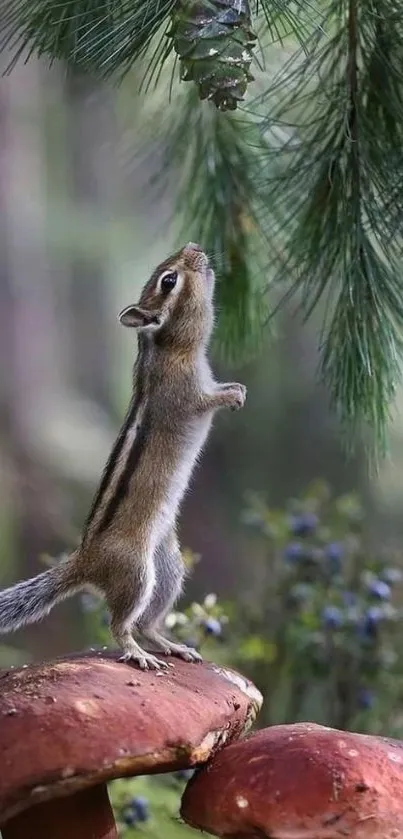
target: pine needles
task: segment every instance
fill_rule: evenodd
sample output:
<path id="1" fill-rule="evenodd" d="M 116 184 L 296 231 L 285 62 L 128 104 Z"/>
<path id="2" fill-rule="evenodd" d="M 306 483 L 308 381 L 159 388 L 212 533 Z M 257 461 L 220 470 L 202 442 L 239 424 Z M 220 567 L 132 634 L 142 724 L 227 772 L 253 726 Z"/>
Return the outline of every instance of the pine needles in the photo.
<path id="1" fill-rule="evenodd" d="M 2 13 L 0 24 L 0 49 L 10 51 L 9 71 L 21 56 L 39 55 L 53 60 L 58 59 L 101 78 L 114 79 L 118 83 L 151 48 L 151 41 L 157 33 L 164 35 L 151 59 L 154 74 L 158 79 L 174 45 L 180 59 L 179 66 L 182 80 L 196 81 L 202 98 L 208 96 L 221 108 L 227 100 L 232 108 L 241 99 L 252 76 L 249 69 L 253 56 L 254 36 L 252 32 L 248 0 L 122 0 L 9 0 Z M 253 0 L 255 14 L 262 8 L 271 39 L 280 39 L 290 32 L 299 37 L 304 38 L 312 6 L 300 0 Z M 175 42 L 167 40 L 169 27 Z"/>
<path id="2" fill-rule="evenodd" d="M 288 293 L 297 292 L 306 318 L 323 298 L 327 308 L 322 338 L 320 371 L 344 426 L 350 433 L 365 424 L 373 430 L 377 447 L 385 451 L 385 434 L 395 390 L 401 375 L 403 336 L 402 236 L 403 224 L 403 193 L 397 186 L 403 179 L 403 74 L 401 60 L 403 53 L 403 15 L 392 0 L 335 0 L 329 6 L 324 28 L 331 36 L 315 35 L 307 58 L 297 66 L 290 66 L 287 79 L 269 89 L 259 104 L 260 109 L 277 98 L 277 108 L 263 121 L 264 131 L 271 133 L 275 127 L 287 128 L 292 134 L 282 147 L 266 156 L 265 186 L 267 197 L 266 221 L 269 234 L 280 237 L 285 260 L 274 269 L 273 285 L 287 285 Z"/>
<path id="3" fill-rule="evenodd" d="M 119 82 L 149 47 L 153 37 L 163 24 L 168 21 L 176 0 L 96 0 L 9 0 L 1 21 L 0 50 L 9 49 L 13 55 L 9 68 L 10 70 L 23 53 L 29 56 L 35 54 L 53 59 L 62 59 L 83 70 L 103 78 L 114 78 Z"/>
<path id="4" fill-rule="evenodd" d="M 172 194 L 171 178 L 175 183 L 175 216 L 179 219 L 178 244 L 191 240 L 200 242 L 209 254 L 218 276 L 216 300 L 218 312 L 218 346 L 228 359 L 238 360 L 255 351 L 262 337 L 262 324 L 268 316 L 263 293 L 263 240 L 257 217 L 258 195 L 255 185 L 259 175 L 260 155 L 263 141 L 255 124 L 230 113 L 219 113 L 212 105 L 200 104 L 195 90 L 191 88 L 181 95 L 174 109 L 166 113 L 159 131 L 159 154 L 162 149 L 162 161 L 157 180 L 160 189 L 169 188 Z"/>

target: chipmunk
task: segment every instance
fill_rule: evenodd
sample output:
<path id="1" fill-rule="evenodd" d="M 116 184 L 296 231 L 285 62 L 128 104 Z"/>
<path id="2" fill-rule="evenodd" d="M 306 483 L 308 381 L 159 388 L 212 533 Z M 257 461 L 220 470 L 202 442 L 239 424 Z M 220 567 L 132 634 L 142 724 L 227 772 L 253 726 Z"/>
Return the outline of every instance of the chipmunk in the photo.
<path id="1" fill-rule="evenodd" d="M 133 660 L 142 669 L 158 669 L 167 663 L 143 649 L 134 636 L 150 644 L 157 653 L 177 656 L 189 661 L 199 661 L 201 657 L 194 649 L 167 640 L 157 628 L 179 597 L 185 575 L 176 529 L 178 511 L 196 462 L 208 435 L 214 414 L 220 408 L 242 409 L 246 396 L 246 387 L 237 383 L 216 384 L 206 354 L 214 320 L 213 297 L 215 275 L 201 246 L 189 242 L 183 249 L 160 264 L 144 287 L 138 305 L 128 305 L 119 315 L 120 324 L 138 331 L 138 353 L 133 372 L 133 394 L 124 422 L 108 460 L 83 531 L 80 545 L 68 558 L 35 577 L 0 592 L 0 633 L 10 632 L 26 624 L 36 622 L 49 613 L 55 604 L 83 589 L 93 591 L 105 599 L 111 616 L 111 633 L 123 652 L 121 660 Z"/>

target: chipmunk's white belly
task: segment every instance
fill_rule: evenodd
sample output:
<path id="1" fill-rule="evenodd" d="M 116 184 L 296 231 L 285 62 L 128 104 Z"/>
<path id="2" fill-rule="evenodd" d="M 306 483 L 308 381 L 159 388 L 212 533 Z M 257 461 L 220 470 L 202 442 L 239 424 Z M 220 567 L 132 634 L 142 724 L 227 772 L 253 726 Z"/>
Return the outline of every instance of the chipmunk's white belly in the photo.
<path id="1" fill-rule="evenodd" d="M 160 511 L 160 527 L 164 530 L 172 526 L 176 518 L 179 507 L 190 481 L 192 472 L 209 432 L 213 416 L 209 414 L 190 420 L 185 432 L 185 441 L 182 437 L 181 448 L 175 468 L 166 488 L 165 496 Z"/>

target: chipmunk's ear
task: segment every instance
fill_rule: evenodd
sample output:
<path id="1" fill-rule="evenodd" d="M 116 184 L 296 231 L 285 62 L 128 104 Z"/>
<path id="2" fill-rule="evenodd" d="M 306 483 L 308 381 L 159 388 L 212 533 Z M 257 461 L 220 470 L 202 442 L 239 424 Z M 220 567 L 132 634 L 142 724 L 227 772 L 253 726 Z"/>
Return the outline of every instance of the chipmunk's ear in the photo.
<path id="1" fill-rule="evenodd" d="M 135 305 L 130 305 L 121 311 L 118 317 L 119 321 L 124 326 L 144 330 L 150 330 L 158 328 L 161 324 L 161 317 L 159 313 L 154 311 L 150 311 Z"/>

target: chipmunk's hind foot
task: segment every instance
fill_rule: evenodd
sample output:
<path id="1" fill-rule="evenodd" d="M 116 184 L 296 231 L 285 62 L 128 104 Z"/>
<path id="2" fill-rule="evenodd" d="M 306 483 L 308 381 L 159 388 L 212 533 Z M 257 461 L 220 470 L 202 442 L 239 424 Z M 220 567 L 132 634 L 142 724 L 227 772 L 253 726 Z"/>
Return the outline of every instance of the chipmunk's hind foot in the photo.
<path id="1" fill-rule="evenodd" d="M 167 668 L 168 664 L 164 661 L 159 659 L 155 656 L 146 652 L 139 647 L 138 646 L 139 652 L 130 650 L 126 651 L 119 659 L 119 661 L 127 663 L 132 661 L 138 665 L 141 670 L 159 670 L 162 668 Z"/>
<path id="2" fill-rule="evenodd" d="M 195 663 L 203 661 L 203 659 L 199 652 L 193 648 L 189 647 L 184 644 L 171 644 L 170 647 L 171 652 L 170 653 L 171 655 L 176 656 L 185 660 L 186 661 Z"/>
<path id="3" fill-rule="evenodd" d="M 120 620 L 112 620 L 111 629 L 113 636 L 121 648 L 123 653 L 119 660 L 123 662 L 127 662 L 132 661 L 136 663 L 141 670 L 157 670 L 168 667 L 166 662 L 159 659 L 152 654 L 145 651 L 134 639 L 127 623 Z"/>
<path id="4" fill-rule="evenodd" d="M 168 656 L 174 656 L 189 662 L 198 662 L 202 661 L 202 656 L 194 649 L 183 644 L 172 642 L 162 636 L 159 632 L 152 630 L 142 630 L 142 636 L 154 647 L 161 653 Z"/>

